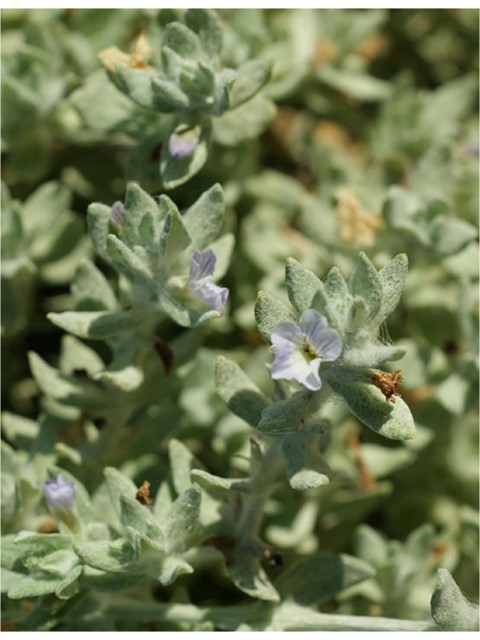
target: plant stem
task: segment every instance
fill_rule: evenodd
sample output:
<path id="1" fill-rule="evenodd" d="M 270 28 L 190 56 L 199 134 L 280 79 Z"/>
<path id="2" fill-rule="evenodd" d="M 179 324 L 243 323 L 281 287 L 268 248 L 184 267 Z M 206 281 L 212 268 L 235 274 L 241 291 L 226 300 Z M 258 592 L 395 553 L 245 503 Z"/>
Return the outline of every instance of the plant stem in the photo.
<path id="1" fill-rule="evenodd" d="M 258 488 L 258 492 L 248 495 L 245 499 L 241 516 L 236 527 L 236 537 L 239 543 L 244 543 L 254 538 L 259 529 L 265 504 L 273 488 L 274 483 L 281 472 L 282 466 L 282 460 L 279 450 L 279 441 L 274 438 L 267 452 L 258 462 L 259 465 L 254 479 L 254 483 Z"/>
<path id="2" fill-rule="evenodd" d="M 124 620 L 135 620 L 186 623 L 195 624 L 208 621 L 225 630 L 234 630 L 243 624 L 252 625 L 252 629 L 268 630 L 325 631 L 432 631 L 440 629 L 430 620 L 415 621 L 380 617 L 352 616 L 322 613 L 288 602 L 282 604 L 275 610 L 274 606 L 259 603 L 226 607 L 215 607 L 201 608 L 191 604 L 157 603 L 145 603 L 131 600 L 116 601 L 108 606 L 106 614 Z"/>

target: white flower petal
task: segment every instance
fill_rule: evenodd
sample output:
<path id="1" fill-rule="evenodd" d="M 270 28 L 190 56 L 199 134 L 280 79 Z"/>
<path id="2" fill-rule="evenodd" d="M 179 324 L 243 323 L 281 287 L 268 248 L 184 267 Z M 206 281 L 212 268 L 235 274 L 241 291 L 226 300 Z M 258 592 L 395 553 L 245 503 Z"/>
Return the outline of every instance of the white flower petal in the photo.
<path id="1" fill-rule="evenodd" d="M 316 391 L 321 388 L 322 384 L 319 373 L 320 364 L 322 360 L 331 361 L 338 358 L 342 350 L 342 340 L 338 332 L 334 329 L 329 328 L 326 318 L 313 309 L 309 309 L 302 314 L 298 324 L 288 321 L 278 323 L 274 328 L 271 336 L 272 346 L 275 356 L 274 364 L 270 368 L 272 379 L 295 380 L 310 390 Z"/>
<path id="2" fill-rule="evenodd" d="M 286 346 L 286 343 L 291 343 L 297 347 L 303 347 L 305 343 L 305 340 L 302 332 L 298 325 L 290 321 L 279 322 L 275 327 L 271 335 L 271 341 L 274 346 Z"/>
<path id="3" fill-rule="evenodd" d="M 320 335 L 328 326 L 328 322 L 326 318 L 315 310 L 313 309 L 309 309 L 302 313 L 299 320 L 299 328 L 307 339 L 309 344 L 314 344 Z"/>
<path id="4" fill-rule="evenodd" d="M 315 336 L 315 343 L 310 343 L 316 354 L 320 356 L 323 361 L 334 361 L 340 356 L 343 346 L 342 340 L 338 332 L 333 329 L 324 329 L 320 335 Z"/>

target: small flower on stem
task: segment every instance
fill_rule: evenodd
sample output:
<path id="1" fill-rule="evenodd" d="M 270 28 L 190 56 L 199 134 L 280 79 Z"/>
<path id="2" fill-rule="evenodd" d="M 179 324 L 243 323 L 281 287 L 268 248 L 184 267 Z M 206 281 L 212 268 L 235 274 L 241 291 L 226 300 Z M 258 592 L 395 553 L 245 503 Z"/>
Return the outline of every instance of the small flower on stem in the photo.
<path id="1" fill-rule="evenodd" d="M 111 208 L 111 214 L 110 218 L 112 223 L 119 227 L 123 227 L 123 218 L 124 206 L 121 201 L 115 201 Z"/>
<path id="2" fill-rule="evenodd" d="M 296 380 L 308 389 L 315 391 L 320 389 L 322 385 L 319 373 L 321 361 L 327 362 L 336 360 L 340 356 L 342 349 L 342 340 L 339 334 L 335 329 L 329 328 L 326 318 L 313 309 L 309 309 L 302 314 L 297 324 L 290 321 L 280 322 L 274 327 L 271 338 L 275 359 L 271 367 L 271 377 L 275 380 Z"/>
<path id="3" fill-rule="evenodd" d="M 55 480 L 48 480 L 44 482 L 44 495 L 47 503 L 53 515 L 65 522 L 70 528 L 74 528 L 75 518 L 74 514 L 75 492 L 73 482 L 66 482 L 60 473 Z"/>
<path id="4" fill-rule="evenodd" d="M 228 299 L 229 291 L 227 288 L 217 286 L 212 281 L 213 274 L 215 269 L 216 257 L 213 250 L 209 249 L 205 251 L 195 251 L 192 257 L 189 278 L 187 282 L 186 287 L 193 295 L 198 300 L 206 304 L 222 314 Z"/>
<path id="5" fill-rule="evenodd" d="M 199 138 L 197 126 L 192 128 L 182 129 L 176 129 L 170 136 L 168 144 L 169 152 L 172 157 L 178 159 L 185 159 L 192 156 L 196 148 Z"/>

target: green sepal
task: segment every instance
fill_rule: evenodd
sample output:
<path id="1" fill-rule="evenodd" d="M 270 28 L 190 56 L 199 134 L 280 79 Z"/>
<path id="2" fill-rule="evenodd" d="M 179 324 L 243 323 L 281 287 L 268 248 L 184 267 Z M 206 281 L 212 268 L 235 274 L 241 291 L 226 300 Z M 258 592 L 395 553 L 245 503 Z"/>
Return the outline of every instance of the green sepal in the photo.
<path id="1" fill-rule="evenodd" d="M 215 365 L 215 384 L 220 397 L 224 400 L 231 411 L 252 426 L 256 427 L 260 420 L 263 411 L 269 404 L 268 400 L 237 364 L 231 360 L 222 356 L 218 356 Z"/>

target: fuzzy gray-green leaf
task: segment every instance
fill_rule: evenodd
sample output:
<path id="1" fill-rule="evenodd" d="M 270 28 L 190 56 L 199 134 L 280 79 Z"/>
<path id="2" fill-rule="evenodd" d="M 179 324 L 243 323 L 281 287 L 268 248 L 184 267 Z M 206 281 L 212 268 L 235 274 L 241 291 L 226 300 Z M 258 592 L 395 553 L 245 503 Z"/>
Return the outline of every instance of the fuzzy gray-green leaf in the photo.
<path id="1" fill-rule="evenodd" d="M 374 431 L 390 439 L 397 440 L 407 440 L 415 437 L 415 424 L 410 410 L 400 396 L 393 396 L 389 402 L 380 389 L 376 387 L 368 377 L 353 370 L 331 367 L 325 374 L 326 379 L 334 391 L 342 396 L 355 416 Z"/>
<path id="2" fill-rule="evenodd" d="M 317 292 L 322 285 L 318 277 L 311 271 L 302 266 L 298 261 L 293 258 L 288 258 L 286 268 L 286 286 L 289 299 L 292 305 L 300 315 L 304 311 L 311 308 L 313 300 Z"/>
<path id="3" fill-rule="evenodd" d="M 256 427 L 261 418 L 262 412 L 268 405 L 268 401 L 262 393 L 237 364 L 231 360 L 222 356 L 218 356 L 216 361 L 215 370 L 215 382 L 218 393 L 226 403 L 232 412 L 252 426 Z"/>
<path id="4" fill-rule="evenodd" d="M 189 208 L 183 215 L 183 222 L 197 249 L 203 250 L 209 246 L 218 236 L 223 223 L 223 219 L 225 204 L 223 190 L 219 184 L 216 184 L 201 195 Z"/>
<path id="5" fill-rule="evenodd" d="M 431 615 L 435 622 L 440 626 L 443 631 L 479 631 L 479 610 L 477 606 L 467 600 L 453 579 L 450 573 L 445 569 L 439 569 L 437 584 L 431 600 Z"/>
<path id="6" fill-rule="evenodd" d="M 264 340 L 269 344 L 271 334 L 276 324 L 283 321 L 292 321 L 295 319 L 293 314 L 287 306 L 281 301 L 275 298 L 266 292 L 260 291 L 258 294 L 255 306 L 255 320 L 258 328 Z"/>
<path id="7" fill-rule="evenodd" d="M 378 325 L 385 320 L 397 306 L 401 296 L 405 283 L 408 270 L 408 259 L 406 254 L 403 253 L 398 255 L 379 271 L 378 275 L 382 283 L 383 292 L 381 309 L 377 318 Z"/>

